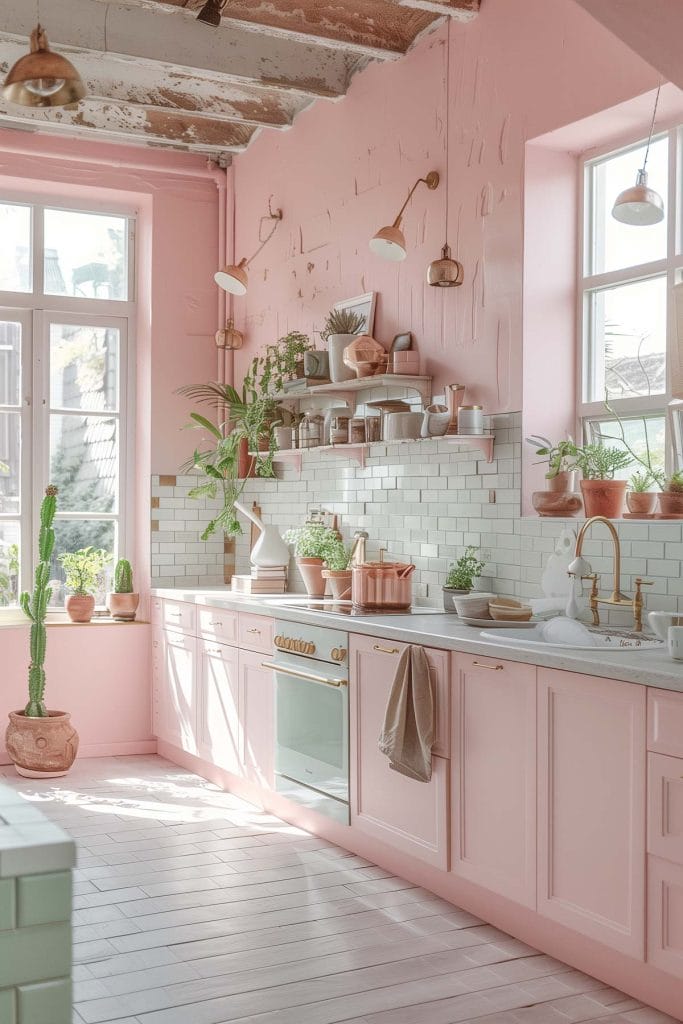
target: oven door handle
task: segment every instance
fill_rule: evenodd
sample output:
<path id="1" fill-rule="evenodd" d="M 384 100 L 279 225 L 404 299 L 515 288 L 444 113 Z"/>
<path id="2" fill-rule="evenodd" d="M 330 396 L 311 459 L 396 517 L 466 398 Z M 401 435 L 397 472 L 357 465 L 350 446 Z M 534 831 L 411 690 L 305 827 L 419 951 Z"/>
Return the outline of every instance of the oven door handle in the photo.
<path id="1" fill-rule="evenodd" d="M 272 662 L 270 663 L 262 663 L 263 668 L 271 669 L 276 672 L 290 675 L 296 678 L 331 686 L 338 688 L 348 686 L 348 680 L 344 679 L 335 679 L 305 672 L 288 666 L 279 665 L 276 663 Z"/>

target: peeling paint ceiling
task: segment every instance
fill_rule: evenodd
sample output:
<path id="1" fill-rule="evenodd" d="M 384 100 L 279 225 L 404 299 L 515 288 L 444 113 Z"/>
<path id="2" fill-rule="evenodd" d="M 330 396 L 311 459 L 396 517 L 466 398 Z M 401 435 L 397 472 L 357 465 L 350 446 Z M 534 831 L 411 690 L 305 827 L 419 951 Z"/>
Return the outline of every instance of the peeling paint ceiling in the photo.
<path id="1" fill-rule="evenodd" d="M 372 61 L 396 60 L 446 15 L 466 21 L 477 15 L 481 0 L 227 0 L 220 27 L 213 28 L 195 20 L 205 0 L 53 0 L 40 6 L 40 16 L 52 46 L 73 60 L 86 84 L 88 96 L 74 108 L 35 109 L 14 106 L 0 97 L 0 126 L 93 137 L 204 153 L 226 164 L 234 153 L 244 150 L 258 130 L 286 130 L 300 111 L 318 98 L 335 99 L 345 95 L 353 75 Z M 38 17 L 38 5 L 24 0 L 4 0 L 0 17 L 0 72 L 3 76 L 28 47 L 28 37 Z"/>

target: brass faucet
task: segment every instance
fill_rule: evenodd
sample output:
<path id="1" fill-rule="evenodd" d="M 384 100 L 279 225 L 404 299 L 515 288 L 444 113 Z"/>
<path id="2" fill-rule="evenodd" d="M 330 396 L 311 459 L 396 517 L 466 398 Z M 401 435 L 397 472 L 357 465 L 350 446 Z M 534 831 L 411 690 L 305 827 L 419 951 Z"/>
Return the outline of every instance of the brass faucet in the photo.
<path id="1" fill-rule="evenodd" d="M 643 597 L 641 587 L 654 585 L 650 581 L 646 581 L 639 577 L 635 578 L 636 593 L 632 599 L 621 593 L 621 547 L 619 537 L 613 523 L 603 516 L 595 516 L 585 522 L 578 534 L 575 551 L 575 559 L 569 566 L 569 575 L 592 580 L 590 604 L 594 625 L 600 625 L 599 605 L 630 607 L 633 611 L 635 631 L 642 632 Z M 611 597 L 600 597 L 598 583 L 598 574 L 592 572 L 589 564 L 582 556 L 583 543 L 586 534 L 594 523 L 603 523 L 609 530 L 613 541 L 614 551 L 614 566 L 613 589 Z"/>

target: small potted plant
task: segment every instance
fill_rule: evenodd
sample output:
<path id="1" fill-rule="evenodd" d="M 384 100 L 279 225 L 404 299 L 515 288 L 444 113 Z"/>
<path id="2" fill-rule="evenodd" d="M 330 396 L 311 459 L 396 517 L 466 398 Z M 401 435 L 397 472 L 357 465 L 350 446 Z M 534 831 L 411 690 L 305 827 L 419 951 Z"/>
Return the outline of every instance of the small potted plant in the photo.
<path id="1" fill-rule="evenodd" d="M 602 516 L 609 519 L 622 517 L 627 481 L 614 479 L 615 473 L 630 466 L 633 460 L 629 453 L 618 447 L 610 447 L 599 444 L 589 444 L 578 450 L 577 463 L 583 475 L 581 485 L 586 517 Z"/>
<path id="2" fill-rule="evenodd" d="M 485 562 L 476 557 L 480 549 L 472 544 L 465 548 L 464 554 L 454 563 L 450 567 L 443 588 L 443 596 L 444 610 L 448 612 L 456 612 L 454 601 L 456 597 L 470 594 L 476 580 L 480 577 L 485 566 Z"/>
<path id="3" fill-rule="evenodd" d="M 632 475 L 629 482 L 629 489 L 626 495 L 626 501 L 629 512 L 633 515 L 648 516 L 653 514 L 657 503 L 658 493 L 649 489 L 657 482 L 649 471 L 644 472 L 637 472 Z"/>
<path id="4" fill-rule="evenodd" d="M 74 552 L 65 553 L 59 556 L 59 560 L 64 568 L 66 577 L 66 587 L 73 592 L 67 597 L 65 605 L 68 614 L 72 622 L 81 623 L 90 623 L 95 606 L 94 594 L 105 566 L 111 561 L 112 556 L 106 551 L 89 546 Z"/>
<path id="5" fill-rule="evenodd" d="M 53 778 L 65 775 L 75 760 L 78 749 L 79 737 L 70 722 L 70 713 L 46 709 L 44 697 L 46 680 L 44 667 L 47 641 L 46 618 L 52 591 L 49 585 L 51 561 L 55 538 L 53 524 L 56 507 L 57 488 L 48 486 L 41 506 L 39 541 L 38 545 L 40 561 L 36 567 L 33 593 L 21 593 L 20 606 L 31 623 L 30 636 L 30 660 L 28 678 L 29 699 L 25 709 L 9 712 L 9 723 L 5 738 L 7 751 L 20 775 L 31 778 Z"/>
<path id="6" fill-rule="evenodd" d="M 131 563 L 125 559 L 121 559 L 116 563 L 114 578 L 114 590 L 107 595 L 107 606 L 113 619 L 117 621 L 134 621 L 139 603 L 139 593 L 133 592 L 133 577 Z"/>
<path id="7" fill-rule="evenodd" d="M 328 580 L 332 597 L 338 601 L 351 600 L 352 571 L 349 567 L 350 559 L 350 552 L 338 538 L 336 545 L 331 545 L 329 550 L 325 557 L 325 568 L 322 573 L 323 579 Z"/>
<path id="8" fill-rule="evenodd" d="M 344 350 L 354 339 L 358 335 L 362 333 L 366 325 L 366 317 L 349 309 L 333 309 L 328 315 L 320 337 L 327 345 L 329 356 L 329 366 L 330 378 L 333 383 L 336 383 L 356 378 L 354 371 L 345 365 L 343 359 Z"/>
<path id="9" fill-rule="evenodd" d="M 674 473 L 666 481 L 663 489 L 659 496 L 659 503 L 661 514 L 670 516 L 683 517 L 683 470 L 679 470 Z"/>
<path id="10" fill-rule="evenodd" d="M 547 490 L 569 493 L 575 491 L 578 447 L 571 437 L 553 444 L 551 440 L 539 435 L 533 435 L 526 439 L 528 443 L 536 447 L 536 454 L 544 457 L 541 462 L 547 463 L 548 469 L 545 475 Z"/>
<path id="11" fill-rule="evenodd" d="M 320 597 L 324 596 L 326 583 L 322 575 L 325 565 L 329 565 L 328 558 L 333 565 L 339 562 L 339 548 L 343 546 L 336 531 L 320 523 L 307 523 L 303 526 L 289 530 L 284 535 L 285 542 L 294 545 L 295 558 L 309 596 Z"/>

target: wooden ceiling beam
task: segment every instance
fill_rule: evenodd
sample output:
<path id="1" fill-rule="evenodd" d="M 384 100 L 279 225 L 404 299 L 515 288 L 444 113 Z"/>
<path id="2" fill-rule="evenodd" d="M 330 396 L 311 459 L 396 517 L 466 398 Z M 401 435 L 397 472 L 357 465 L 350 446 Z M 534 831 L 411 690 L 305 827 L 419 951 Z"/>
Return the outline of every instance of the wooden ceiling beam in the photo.
<path id="1" fill-rule="evenodd" d="M 479 12 L 482 0 L 389 0 L 401 7 L 428 12 L 439 15 L 447 15 L 457 20 L 467 22 L 472 20 Z"/>

